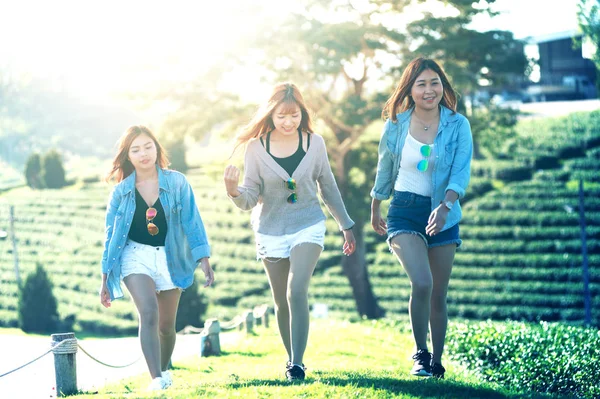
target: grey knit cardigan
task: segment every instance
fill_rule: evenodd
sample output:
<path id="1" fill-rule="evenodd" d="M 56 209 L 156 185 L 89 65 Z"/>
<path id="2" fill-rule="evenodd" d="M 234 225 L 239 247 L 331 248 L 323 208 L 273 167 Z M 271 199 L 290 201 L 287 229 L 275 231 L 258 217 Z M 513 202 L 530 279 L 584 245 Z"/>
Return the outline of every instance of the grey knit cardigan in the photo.
<path id="1" fill-rule="evenodd" d="M 286 201 L 292 191 L 287 188 L 286 182 L 291 176 L 267 153 L 259 139 L 254 139 L 248 143 L 245 155 L 244 182 L 238 189 L 242 195 L 230 197 L 237 207 L 243 210 L 252 210 L 252 225 L 254 230 L 262 234 L 278 236 L 295 233 L 326 219 L 317 196 L 317 190 L 341 230 L 348 229 L 355 225 L 346 210 L 329 163 L 324 140 L 319 134 L 311 133 L 310 147 L 291 177 L 295 179 L 298 202 L 291 204 Z"/>

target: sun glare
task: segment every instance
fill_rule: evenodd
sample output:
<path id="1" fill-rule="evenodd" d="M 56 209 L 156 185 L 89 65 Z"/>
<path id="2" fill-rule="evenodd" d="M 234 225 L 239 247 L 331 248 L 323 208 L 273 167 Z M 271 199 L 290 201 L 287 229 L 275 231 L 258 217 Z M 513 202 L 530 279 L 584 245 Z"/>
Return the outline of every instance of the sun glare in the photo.
<path id="1" fill-rule="evenodd" d="M 37 2 L 12 2 L 4 4 L 0 20 L 0 44 L 5 65 L 1 65 L 30 75 L 37 79 L 87 97 L 104 97 L 130 92 L 140 92 L 163 85 L 191 80 L 218 62 L 226 62 L 228 57 L 238 50 L 237 46 L 253 35 L 254 19 L 285 9 L 285 2 L 261 1 L 260 6 L 241 0 L 205 1 L 159 3 L 135 1 L 90 3 L 77 1 Z"/>

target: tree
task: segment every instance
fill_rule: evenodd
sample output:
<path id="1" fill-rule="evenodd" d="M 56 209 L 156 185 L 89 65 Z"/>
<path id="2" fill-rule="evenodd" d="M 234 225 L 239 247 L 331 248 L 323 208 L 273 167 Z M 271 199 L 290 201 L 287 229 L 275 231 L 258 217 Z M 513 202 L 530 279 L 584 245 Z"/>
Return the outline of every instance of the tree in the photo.
<path id="1" fill-rule="evenodd" d="M 186 149 L 185 144 L 183 138 L 169 138 L 164 141 L 164 146 L 167 152 L 169 159 L 171 163 L 170 168 L 178 171 L 185 174 L 188 169 L 188 165 L 186 161 Z"/>
<path id="2" fill-rule="evenodd" d="M 595 44 L 595 51 L 593 56 L 593 60 L 596 66 L 597 71 L 600 71 L 600 3 L 596 0 L 580 0 L 578 7 L 578 13 L 579 25 L 585 37 Z M 597 86 L 600 87 L 600 78 L 597 81 Z"/>
<path id="3" fill-rule="evenodd" d="M 42 176 L 42 167 L 40 154 L 36 152 L 31 154 L 27 160 L 25 171 L 25 175 L 28 186 L 34 189 L 39 189 L 44 187 Z"/>
<path id="4" fill-rule="evenodd" d="M 178 331 L 189 325 L 199 327 L 203 325 L 203 318 L 207 308 L 207 302 L 204 296 L 199 291 L 198 276 L 195 276 L 193 284 L 182 293 L 179 304 L 176 322 L 176 330 Z"/>
<path id="5" fill-rule="evenodd" d="M 385 314 L 377 302 L 369 281 L 364 242 L 364 227 L 369 225 L 369 193 L 375 174 L 376 151 L 372 141 L 364 137 L 367 127 L 380 118 L 382 107 L 398 80 L 403 67 L 417 55 L 429 56 L 441 61 L 459 92 L 469 93 L 484 84 L 501 84 L 524 74 L 526 63 L 521 44 L 513 39 L 512 34 L 503 31 L 479 32 L 467 28 L 474 16 L 480 13 L 494 14 L 488 8 L 495 0 L 476 2 L 465 0 L 428 1 L 427 5 L 434 4 L 430 10 L 423 10 L 422 19 L 405 24 L 406 9 L 410 6 L 423 6 L 426 0 L 367 0 L 360 2 L 336 0 L 306 0 L 297 4 L 300 11 L 270 23 L 261 30 L 258 40 L 247 48 L 252 63 L 261 58 L 270 82 L 291 80 L 299 85 L 311 109 L 317 111 L 319 130 L 326 138 L 330 160 L 342 195 L 356 224 L 354 231 L 357 241 L 357 250 L 351 257 L 342 257 L 342 267 L 351 284 L 359 315 L 369 318 L 376 318 Z M 183 110 L 198 108 L 198 102 L 181 102 Z M 441 10 L 454 17 L 439 16 L 433 11 Z"/>
<path id="6" fill-rule="evenodd" d="M 305 2 L 306 8 L 269 32 L 265 32 L 264 41 L 260 44 L 265 50 L 265 65 L 278 73 L 278 78 L 295 80 L 301 86 L 312 108 L 318 111 L 318 118 L 329 128 L 328 148 L 337 182 L 352 215 L 356 220 L 357 252 L 351 256 L 342 258 L 343 269 L 350 281 L 359 314 L 372 319 L 383 315 L 369 283 L 363 235 L 363 227 L 369 224 L 369 193 L 374 177 L 372 161 L 375 148 L 363 145 L 361 138 L 368 126 L 379 118 L 383 104 L 395 85 L 404 66 L 417 55 L 432 57 L 440 61 L 448 72 L 459 91 L 467 92 L 477 89 L 486 79 L 488 84 L 500 84 L 517 75 L 523 75 L 526 63 L 521 44 L 514 40 L 511 33 L 502 31 L 478 32 L 467 27 L 475 15 L 483 12 L 493 14 L 479 3 L 463 0 L 455 0 L 436 3 L 441 8 L 452 8 L 454 17 L 441 17 L 425 10 L 422 18 L 405 26 L 396 25 L 408 6 L 425 4 L 424 0 L 385 1 L 373 0 L 356 5 L 351 2 L 317 0 Z M 357 164 L 359 159 L 368 165 Z"/>
<path id="7" fill-rule="evenodd" d="M 19 324 L 20 328 L 25 332 L 47 333 L 52 332 L 60 325 L 56 299 L 52 291 L 53 285 L 41 264 L 37 263 L 36 268 L 34 273 L 28 275 L 22 287 L 19 292 L 18 302 Z"/>
<path id="8" fill-rule="evenodd" d="M 55 150 L 51 150 L 47 152 L 43 158 L 43 179 L 46 187 L 53 189 L 60 188 L 64 187 L 66 183 L 65 176 L 65 171 L 63 167 L 62 158 L 59 153 Z"/>

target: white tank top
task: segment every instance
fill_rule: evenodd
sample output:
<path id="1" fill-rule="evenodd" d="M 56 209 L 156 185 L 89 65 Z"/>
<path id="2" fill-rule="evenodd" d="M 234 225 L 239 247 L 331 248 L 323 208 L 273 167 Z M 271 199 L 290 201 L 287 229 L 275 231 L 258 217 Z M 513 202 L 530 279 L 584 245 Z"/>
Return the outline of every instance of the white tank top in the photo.
<path id="1" fill-rule="evenodd" d="M 408 132 L 406 140 L 402 150 L 399 172 L 394 187 L 396 191 L 403 191 L 410 192 L 429 197 L 432 197 L 432 175 L 434 166 L 435 154 L 434 156 L 435 149 L 433 144 L 429 144 L 431 151 L 430 155 L 426 157 L 421 153 L 421 147 L 428 145 L 418 141 Z M 422 160 L 428 160 L 427 170 L 421 172 L 417 167 Z"/>

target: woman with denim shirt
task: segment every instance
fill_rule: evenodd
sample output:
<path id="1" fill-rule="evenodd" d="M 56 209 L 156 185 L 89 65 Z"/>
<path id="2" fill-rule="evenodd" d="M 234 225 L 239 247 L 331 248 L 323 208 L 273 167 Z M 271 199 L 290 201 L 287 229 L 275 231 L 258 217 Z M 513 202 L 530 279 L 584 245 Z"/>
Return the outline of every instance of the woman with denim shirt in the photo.
<path id="1" fill-rule="evenodd" d="M 317 194 L 321 196 L 326 206 L 337 222 L 344 236 L 343 253 L 348 256 L 354 252 L 355 241 L 352 229 L 354 223 L 347 213 L 329 163 L 324 139 L 312 131 L 310 115 L 300 92 L 294 84 L 283 83 L 275 86 L 268 102 L 259 111 L 237 139 L 237 146 L 246 145 L 244 168 L 244 183 L 238 187 L 240 171 L 231 164 L 225 169 L 224 178 L 227 194 L 238 207 L 244 210 L 253 210 L 252 221 L 257 247 L 257 258 L 262 260 L 271 288 L 279 331 L 288 356 L 285 375 L 289 381 L 302 380 L 306 377 L 303 358 L 307 343 L 309 326 L 308 285 L 324 245 L 325 219 Z"/>
<path id="2" fill-rule="evenodd" d="M 387 242 L 407 273 L 411 283 L 409 311 L 416 348 L 411 374 L 418 376 L 432 376 L 443 379 L 445 370 L 441 362 L 448 320 L 446 300 L 450 276 L 456 248 L 461 245 L 458 223 L 462 215 L 459 199 L 464 196 L 470 177 L 470 166 L 472 155 L 472 136 L 468 120 L 456 111 L 456 95 L 442 68 L 432 59 L 418 58 L 410 62 L 404 71 L 398 86 L 385 105 L 382 115 L 387 118 L 379 146 L 379 157 L 374 188 L 370 191 L 372 197 L 371 222 L 374 229 L 380 235 L 387 234 Z M 393 195 L 386 222 L 381 218 L 380 203 Z M 428 324 L 430 329 L 433 353 L 429 352 L 427 344 Z"/>
<path id="3" fill-rule="evenodd" d="M 195 268 L 199 265 L 206 278 L 205 287 L 210 286 L 214 280 L 214 274 L 209 262 L 210 250 L 205 230 L 190 186 L 184 175 L 178 172 L 166 169 L 169 163 L 164 150 L 150 130 L 143 126 L 131 126 L 119 140 L 118 151 L 106 180 L 115 179 L 118 183 L 110 194 L 106 215 L 106 237 L 102 263 L 102 284 L 100 292 L 102 306 L 111 307 L 111 301 L 123 297 L 120 283 L 122 279 L 131 295 L 138 311 L 140 323 L 139 334 L 142 349 L 152 380 L 148 389 L 157 390 L 169 388 L 173 380 L 167 370 L 176 340 L 175 322 L 181 292 L 193 283 Z"/>

